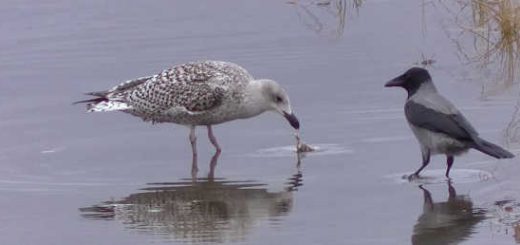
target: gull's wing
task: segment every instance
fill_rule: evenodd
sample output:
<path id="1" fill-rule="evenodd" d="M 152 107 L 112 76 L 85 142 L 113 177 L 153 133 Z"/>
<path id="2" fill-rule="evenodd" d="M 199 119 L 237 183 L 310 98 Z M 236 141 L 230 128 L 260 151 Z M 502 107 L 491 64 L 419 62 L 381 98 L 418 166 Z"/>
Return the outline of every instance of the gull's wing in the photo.
<path id="1" fill-rule="evenodd" d="M 223 99 L 225 90 L 220 86 L 212 86 L 204 80 L 199 82 L 166 82 L 156 81 L 160 78 L 153 78 L 141 87 L 133 90 L 123 100 L 135 110 L 145 112 L 148 114 L 161 113 L 172 108 L 176 108 L 190 112 L 202 112 L 213 108 L 221 104 Z"/>
<path id="2" fill-rule="evenodd" d="M 226 90 L 243 86 L 253 78 L 244 68 L 232 63 L 217 61 L 205 61 L 203 62 L 195 62 L 175 66 L 162 72 L 158 75 L 152 77 L 144 82 L 128 88 L 120 93 L 114 93 L 115 98 L 120 97 L 135 110 L 141 110 L 150 113 L 159 113 L 176 108 L 190 112 L 201 112 L 212 109 L 221 104 Z"/>
<path id="3" fill-rule="evenodd" d="M 76 103 L 88 103 L 89 111 L 133 110 L 142 114 L 151 115 L 169 110 L 184 110 L 190 112 L 201 112 L 212 109 L 221 104 L 224 97 L 225 91 L 243 88 L 253 77 L 243 68 L 233 63 L 218 61 L 203 61 L 199 62 L 194 62 L 178 65 L 163 71 L 157 75 L 144 77 L 124 82 L 105 91 L 86 93 L 99 98 L 80 101 Z"/>

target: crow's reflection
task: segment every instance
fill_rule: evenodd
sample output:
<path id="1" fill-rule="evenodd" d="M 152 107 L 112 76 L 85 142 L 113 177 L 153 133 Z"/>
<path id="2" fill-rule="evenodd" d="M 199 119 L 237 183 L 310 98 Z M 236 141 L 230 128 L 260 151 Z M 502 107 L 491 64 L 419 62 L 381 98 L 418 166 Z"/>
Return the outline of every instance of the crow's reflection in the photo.
<path id="1" fill-rule="evenodd" d="M 418 187 L 423 191 L 424 201 L 423 213 L 418 219 L 414 229 L 414 233 L 412 237 L 412 244 L 457 244 L 467 239 L 473 234 L 475 226 L 480 222 L 485 219 L 485 211 L 482 209 L 474 208 L 469 196 L 465 195 L 457 195 L 455 189 L 449 181 L 448 184 L 448 200 L 444 202 L 434 202 L 429 191 L 422 186 Z"/>
<path id="2" fill-rule="evenodd" d="M 109 201 L 102 204 L 80 209 L 84 217 L 93 219 L 118 220 L 125 224 L 128 228 L 151 233 L 169 236 L 176 240 L 182 240 L 192 242 L 223 242 L 235 240 L 241 240 L 258 221 L 269 220 L 276 222 L 278 217 L 286 215 L 292 210 L 293 198 L 292 192 L 302 185 L 302 173 L 298 167 L 297 172 L 289 178 L 283 190 L 276 192 L 268 192 L 266 184 L 248 180 L 228 180 L 221 178 L 214 178 L 214 169 L 210 171 L 208 178 L 184 179 L 178 182 L 150 183 L 140 191 L 118 201 Z M 216 159 L 212 159 L 212 165 L 216 166 Z"/>

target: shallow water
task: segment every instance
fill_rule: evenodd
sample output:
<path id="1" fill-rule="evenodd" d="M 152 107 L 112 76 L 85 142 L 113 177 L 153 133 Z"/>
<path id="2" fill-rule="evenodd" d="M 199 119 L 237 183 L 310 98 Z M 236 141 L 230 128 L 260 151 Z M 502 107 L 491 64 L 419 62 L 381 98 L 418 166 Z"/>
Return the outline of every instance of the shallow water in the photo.
<path id="1" fill-rule="evenodd" d="M 454 102 L 485 138 L 501 144 L 505 139 L 504 131 L 514 112 L 516 98 L 508 93 L 482 98 L 483 71 L 466 64 L 459 57 L 456 45 L 448 34 L 458 32 L 451 14 L 441 7 L 412 1 L 366 1 L 357 9 L 347 0 L 340 8 L 346 18 L 338 17 L 336 3 L 316 5 L 303 1 L 293 5 L 282 1 L 110 1 L 92 1 L 81 3 L 54 0 L 45 2 L 25 1 L 5 1 L 0 4 L 0 156 L 3 168 L 0 172 L 0 244 L 168 244 L 197 243 L 214 244 L 436 244 L 448 242 L 467 244 L 510 244 L 520 241 L 519 181 L 516 174 L 520 169 L 516 159 L 497 161 L 475 151 L 456 159 L 450 185 L 442 176 L 445 166 L 444 157 L 434 157 L 422 180 L 410 182 L 401 179 L 420 166 L 419 148 L 404 120 L 402 108 L 406 92 L 382 87 L 385 82 L 426 57 L 436 59 L 430 69 L 439 90 Z M 286 87 L 301 123 L 303 140 L 320 149 L 299 157 L 293 152 L 294 138 L 292 130 L 282 117 L 269 113 L 258 117 L 217 126 L 214 131 L 225 151 L 216 159 L 203 130 L 199 130 L 199 172 L 195 179 L 191 175 L 191 156 L 186 127 L 171 125 L 150 125 L 123 113 L 86 114 L 82 106 L 72 106 L 71 102 L 84 98 L 81 93 L 108 88 L 123 80 L 155 73 L 170 65 L 200 59 L 228 60 L 243 65 L 255 76 L 275 79 Z M 463 40 L 462 45 L 471 45 L 471 40 Z"/>

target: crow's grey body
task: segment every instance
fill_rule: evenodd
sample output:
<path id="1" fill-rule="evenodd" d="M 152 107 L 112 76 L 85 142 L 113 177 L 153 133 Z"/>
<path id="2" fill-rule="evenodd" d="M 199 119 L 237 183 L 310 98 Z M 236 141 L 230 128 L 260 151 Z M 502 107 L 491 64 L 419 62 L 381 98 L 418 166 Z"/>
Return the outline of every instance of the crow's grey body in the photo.
<path id="1" fill-rule="evenodd" d="M 478 133 L 452 103 L 439 94 L 433 83 L 429 74 L 425 69 L 419 68 L 412 68 L 404 74 L 392 80 L 385 85 L 388 87 L 397 86 L 405 88 L 408 93 L 408 98 L 405 104 L 405 115 L 410 127 L 417 139 L 421 147 L 423 161 L 423 165 L 414 174 L 416 177 L 430 161 L 430 156 L 434 154 L 445 154 L 447 157 L 447 166 L 446 176 L 449 177 L 449 172 L 454 160 L 454 156 L 460 155 L 473 148 L 496 158 L 512 158 L 514 155 L 498 146 L 480 138 Z"/>
<path id="2" fill-rule="evenodd" d="M 426 154 L 437 154 L 458 155 L 468 150 L 469 148 L 468 142 L 472 141 L 473 138 L 478 136 L 478 134 L 461 113 L 451 103 L 438 93 L 433 84 L 431 83 L 424 83 L 418 91 L 409 97 L 405 105 L 405 114 L 408 122 L 413 132 L 420 143 L 423 156 Z"/>

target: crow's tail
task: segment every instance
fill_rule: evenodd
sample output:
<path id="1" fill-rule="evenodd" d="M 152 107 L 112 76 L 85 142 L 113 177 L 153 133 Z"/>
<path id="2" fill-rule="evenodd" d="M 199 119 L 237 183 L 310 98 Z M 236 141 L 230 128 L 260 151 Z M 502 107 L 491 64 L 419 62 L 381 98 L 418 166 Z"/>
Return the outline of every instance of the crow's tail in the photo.
<path id="1" fill-rule="evenodd" d="M 473 148 L 498 159 L 508 158 L 512 158 L 516 155 L 514 155 L 510 152 L 497 145 L 487 141 L 483 139 L 478 138 L 472 146 L 472 148 Z"/>

